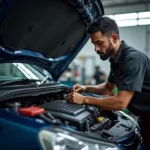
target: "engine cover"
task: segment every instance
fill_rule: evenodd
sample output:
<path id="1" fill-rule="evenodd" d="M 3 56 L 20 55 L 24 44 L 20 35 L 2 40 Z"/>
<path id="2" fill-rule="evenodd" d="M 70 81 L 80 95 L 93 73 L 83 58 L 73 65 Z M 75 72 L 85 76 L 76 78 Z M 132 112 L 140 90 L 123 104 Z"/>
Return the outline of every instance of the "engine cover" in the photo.
<path id="1" fill-rule="evenodd" d="M 64 122 L 66 122 L 67 120 L 68 125 L 74 126 L 75 127 L 79 130 L 81 131 L 88 130 L 89 127 L 94 124 L 95 120 L 99 115 L 99 110 L 97 108 L 90 106 L 81 105 L 75 104 L 71 104 L 69 103 L 65 100 L 54 100 L 56 101 L 49 102 L 45 104 L 41 105 L 46 111 L 50 111 L 51 114 L 56 117 L 60 119 Z"/>

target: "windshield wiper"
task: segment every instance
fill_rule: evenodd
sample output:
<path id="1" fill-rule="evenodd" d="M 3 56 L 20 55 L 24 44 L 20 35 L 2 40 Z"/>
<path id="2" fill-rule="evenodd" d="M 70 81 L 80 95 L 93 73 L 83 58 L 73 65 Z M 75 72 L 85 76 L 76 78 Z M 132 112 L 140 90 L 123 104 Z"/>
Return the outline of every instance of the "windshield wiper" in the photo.
<path id="1" fill-rule="evenodd" d="M 37 79 L 26 79 L 28 78 L 24 79 L 15 80 L 7 81 L 2 81 L 4 82 L 0 83 L 0 86 L 7 85 L 9 85 L 14 84 L 12 85 L 17 84 L 21 84 L 30 83 L 35 82 L 33 83 L 37 82 L 41 82 L 41 80 Z"/>

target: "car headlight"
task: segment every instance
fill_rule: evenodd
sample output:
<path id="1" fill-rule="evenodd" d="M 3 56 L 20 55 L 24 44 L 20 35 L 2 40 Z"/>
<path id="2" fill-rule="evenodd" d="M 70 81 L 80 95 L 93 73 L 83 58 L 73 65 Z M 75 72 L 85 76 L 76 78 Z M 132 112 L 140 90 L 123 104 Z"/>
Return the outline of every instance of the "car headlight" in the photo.
<path id="1" fill-rule="evenodd" d="M 74 137 L 74 135 L 71 136 L 60 132 L 55 132 L 57 133 L 47 130 L 43 130 L 39 132 L 39 139 L 43 150 L 120 150 L 116 145 L 109 143 L 101 141 L 97 142 L 99 143 L 95 142 L 96 143 L 92 142 L 86 141 L 86 137 L 85 136 L 85 140 L 81 140 L 78 136 L 78 138 Z"/>

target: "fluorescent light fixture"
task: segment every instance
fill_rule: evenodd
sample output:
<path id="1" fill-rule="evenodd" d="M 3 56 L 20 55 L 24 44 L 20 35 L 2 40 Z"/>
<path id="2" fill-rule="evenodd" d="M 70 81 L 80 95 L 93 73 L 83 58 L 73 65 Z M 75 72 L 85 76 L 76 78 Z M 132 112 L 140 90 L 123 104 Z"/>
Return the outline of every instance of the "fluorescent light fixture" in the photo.
<path id="1" fill-rule="evenodd" d="M 146 25 L 150 24 L 150 19 L 139 19 L 138 21 L 138 25 Z"/>
<path id="2" fill-rule="evenodd" d="M 112 15 L 105 15 L 108 17 L 114 19 L 117 23 L 119 27 L 135 26 L 140 25 L 149 25 L 150 23 L 150 11 L 145 12 L 131 13 L 120 14 Z"/>
<path id="3" fill-rule="evenodd" d="M 124 20 L 137 19 L 137 13 L 128 13 L 124 14 L 118 14 L 114 15 L 114 19 L 117 21 L 122 20 Z"/>
<path id="4" fill-rule="evenodd" d="M 138 14 L 138 18 L 150 18 L 150 11 L 146 12 L 139 12 Z"/>
<path id="5" fill-rule="evenodd" d="M 112 19 L 114 19 L 114 15 L 108 15 L 105 17 L 108 17 Z"/>
<path id="6" fill-rule="evenodd" d="M 118 26 L 121 27 L 134 26 L 136 26 L 138 24 L 137 20 L 125 20 L 121 21 L 116 21 Z"/>

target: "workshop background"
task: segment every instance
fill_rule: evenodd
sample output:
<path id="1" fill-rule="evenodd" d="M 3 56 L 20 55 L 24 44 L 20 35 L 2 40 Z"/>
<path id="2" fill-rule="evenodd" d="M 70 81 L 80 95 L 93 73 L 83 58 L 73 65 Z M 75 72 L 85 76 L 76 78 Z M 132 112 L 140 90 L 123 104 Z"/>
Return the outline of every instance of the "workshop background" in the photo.
<path id="1" fill-rule="evenodd" d="M 105 15 L 110 17 L 117 21 L 117 23 L 120 29 L 120 36 L 121 40 L 125 40 L 128 44 L 145 53 L 150 57 L 150 0 L 102 0 L 105 10 Z M 110 69 L 110 64 L 108 60 L 106 61 L 102 61 L 99 57 L 94 50 L 94 47 L 90 39 L 87 43 L 83 48 L 76 58 L 70 65 L 68 69 L 62 76 L 61 75 L 60 81 L 70 86 L 71 86 L 75 83 L 84 84 L 96 84 L 95 71 L 95 67 L 99 67 L 100 71 L 103 75 L 103 77 L 102 81 L 106 81 L 107 80 Z"/>

